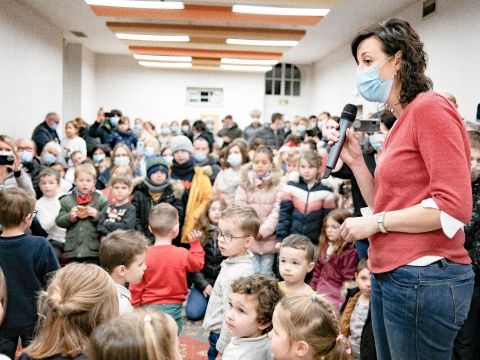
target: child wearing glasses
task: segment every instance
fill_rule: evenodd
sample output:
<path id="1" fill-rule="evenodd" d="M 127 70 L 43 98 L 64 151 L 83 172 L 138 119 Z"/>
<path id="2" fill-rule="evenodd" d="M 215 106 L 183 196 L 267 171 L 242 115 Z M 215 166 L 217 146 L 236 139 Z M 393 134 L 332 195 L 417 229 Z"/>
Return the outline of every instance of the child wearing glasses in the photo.
<path id="1" fill-rule="evenodd" d="M 210 332 L 209 337 L 209 342 L 208 359 L 212 360 L 216 359 L 218 352 L 223 353 L 230 339 L 226 322 L 226 314 L 232 282 L 239 277 L 252 275 L 254 273 L 253 258 L 252 254 L 247 250 L 251 245 L 258 233 L 260 226 L 260 220 L 254 209 L 248 206 L 244 206 L 232 205 L 223 212 L 219 221 L 219 227 L 218 244 L 221 254 L 228 258 L 222 262 L 220 273 L 215 282 L 206 311 L 203 327 Z"/>
<path id="2" fill-rule="evenodd" d="M 16 351 L 19 338 L 23 347 L 28 346 L 32 339 L 37 318 L 36 307 L 36 301 L 38 292 L 46 288 L 49 274 L 59 268 L 59 263 L 48 241 L 44 238 L 25 234 L 31 225 L 34 211 L 35 201 L 33 194 L 15 186 L 7 190 L 0 191 L 0 224 L 4 227 L 0 239 L 0 261 L 6 279 L 7 295 L 7 304 L 0 342 L 0 354 L 4 354 L 13 359 Z"/>

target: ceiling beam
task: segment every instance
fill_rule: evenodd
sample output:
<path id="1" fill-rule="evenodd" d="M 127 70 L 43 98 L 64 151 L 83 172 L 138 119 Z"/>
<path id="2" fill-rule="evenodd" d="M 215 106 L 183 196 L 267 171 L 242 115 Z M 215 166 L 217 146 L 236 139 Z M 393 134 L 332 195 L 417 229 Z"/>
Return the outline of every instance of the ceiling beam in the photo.
<path id="1" fill-rule="evenodd" d="M 268 15 L 246 14 L 232 12 L 231 6 L 186 5 L 183 10 L 171 10 L 149 9 L 90 5 L 90 6 L 97 16 L 102 16 L 122 18 L 145 18 L 166 21 L 202 21 L 238 23 L 243 24 L 264 24 L 313 26 L 318 24 L 323 17 L 315 16 L 286 16 Z"/>

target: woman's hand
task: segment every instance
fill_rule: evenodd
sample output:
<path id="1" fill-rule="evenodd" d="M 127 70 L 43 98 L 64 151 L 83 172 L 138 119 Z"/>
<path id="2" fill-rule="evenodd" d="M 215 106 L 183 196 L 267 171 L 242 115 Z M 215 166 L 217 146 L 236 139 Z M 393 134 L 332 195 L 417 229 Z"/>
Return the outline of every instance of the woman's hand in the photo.
<path id="1" fill-rule="evenodd" d="M 16 154 L 14 154 L 14 162 L 10 167 L 14 172 L 19 171 L 21 168 L 21 162 L 20 157 Z"/>
<path id="2" fill-rule="evenodd" d="M 377 219 L 378 215 L 373 215 L 362 217 L 351 217 L 346 219 L 340 228 L 340 234 L 345 241 L 350 241 L 350 242 L 363 239 L 366 239 L 375 234 L 379 231 L 377 223 Z"/>
<path id="3" fill-rule="evenodd" d="M 210 284 L 208 285 L 207 285 L 203 291 L 203 295 L 206 297 L 207 297 L 211 296 L 212 290 L 213 292 L 213 288 Z"/>
<path id="4" fill-rule="evenodd" d="M 357 133 L 354 132 L 352 128 L 348 128 L 346 133 L 346 137 L 344 145 L 340 154 L 340 159 L 350 166 L 356 162 L 363 159 L 362 150 L 360 144 Z M 335 129 L 331 129 L 329 136 L 329 145 L 333 146 L 339 139 L 339 132 Z M 336 124 L 337 129 L 340 124 Z"/>

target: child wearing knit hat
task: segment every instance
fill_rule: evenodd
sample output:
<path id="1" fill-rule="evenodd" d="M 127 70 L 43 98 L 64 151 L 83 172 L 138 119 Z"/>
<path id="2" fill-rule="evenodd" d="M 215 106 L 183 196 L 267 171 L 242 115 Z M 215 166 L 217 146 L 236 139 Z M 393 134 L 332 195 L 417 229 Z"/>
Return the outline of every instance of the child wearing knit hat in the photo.
<path id="1" fill-rule="evenodd" d="M 151 208 L 160 203 L 168 203 L 175 207 L 179 214 L 179 218 L 183 219 L 182 193 L 182 189 L 172 183 L 169 178 L 169 166 L 167 161 L 161 156 L 154 156 L 147 159 L 146 164 L 146 175 L 142 183 L 138 184 L 134 189 L 133 204 L 136 208 L 136 230 L 140 231 L 149 239 L 153 241 L 154 237 L 149 228 L 149 224 L 148 220 Z"/>

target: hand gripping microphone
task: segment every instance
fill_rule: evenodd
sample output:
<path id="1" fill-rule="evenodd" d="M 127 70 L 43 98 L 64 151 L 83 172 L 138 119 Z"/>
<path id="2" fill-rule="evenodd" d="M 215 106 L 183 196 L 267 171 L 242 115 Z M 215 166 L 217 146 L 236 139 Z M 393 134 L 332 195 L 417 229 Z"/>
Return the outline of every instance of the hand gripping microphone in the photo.
<path id="1" fill-rule="evenodd" d="M 325 171 L 323 177 L 326 178 L 330 176 L 331 172 L 335 167 L 342 149 L 345 142 L 347 129 L 351 126 L 356 117 L 357 111 L 357 107 L 352 104 L 346 104 L 342 112 L 341 117 L 339 123 L 339 138 L 337 142 L 332 146 L 329 152 Z"/>

